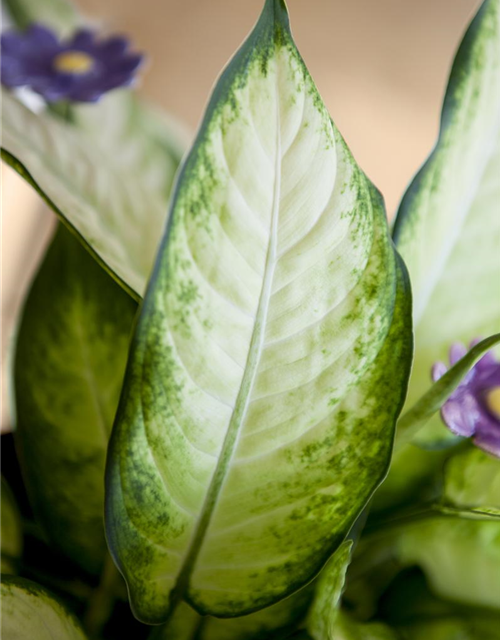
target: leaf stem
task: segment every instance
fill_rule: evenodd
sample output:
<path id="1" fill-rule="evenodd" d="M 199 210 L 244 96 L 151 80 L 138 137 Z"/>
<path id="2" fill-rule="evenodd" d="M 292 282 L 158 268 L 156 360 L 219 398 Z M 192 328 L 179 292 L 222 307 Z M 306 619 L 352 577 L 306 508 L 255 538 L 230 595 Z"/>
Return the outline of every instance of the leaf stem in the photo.
<path id="1" fill-rule="evenodd" d="M 84 626 L 88 634 L 92 638 L 98 638 L 111 615 L 117 596 L 118 589 L 122 579 L 109 553 L 108 552 L 104 565 L 99 584 L 90 596 L 88 604 L 83 620 Z"/>
<path id="2" fill-rule="evenodd" d="M 72 107 L 70 102 L 65 100 L 66 101 L 62 101 L 54 103 L 50 103 L 48 106 L 49 111 L 55 115 L 68 124 L 74 124 L 75 119 Z"/>

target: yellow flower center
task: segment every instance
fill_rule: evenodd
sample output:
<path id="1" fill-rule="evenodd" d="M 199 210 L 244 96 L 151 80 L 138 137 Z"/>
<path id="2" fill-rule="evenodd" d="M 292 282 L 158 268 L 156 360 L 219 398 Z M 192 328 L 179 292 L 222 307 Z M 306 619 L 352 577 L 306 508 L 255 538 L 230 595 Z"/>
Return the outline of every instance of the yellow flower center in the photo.
<path id="1" fill-rule="evenodd" d="M 89 55 L 80 51 L 68 51 L 57 55 L 54 61 L 54 66 L 57 71 L 79 75 L 84 74 L 91 70 L 94 64 L 93 58 Z"/>
<path id="2" fill-rule="evenodd" d="M 500 385 L 491 389 L 487 394 L 486 398 L 488 407 L 491 412 L 500 420 Z"/>

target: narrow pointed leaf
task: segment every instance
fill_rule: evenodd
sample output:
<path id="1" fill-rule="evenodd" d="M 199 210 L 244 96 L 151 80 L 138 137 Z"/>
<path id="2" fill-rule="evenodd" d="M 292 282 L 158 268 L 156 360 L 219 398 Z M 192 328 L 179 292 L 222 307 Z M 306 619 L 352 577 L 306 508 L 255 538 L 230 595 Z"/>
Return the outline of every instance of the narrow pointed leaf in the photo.
<path id="1" fill-rule="evenodd" d="M 76 618 L 51 594 L 37 584 L 29 580 L 7 576 L 2 576 L 2 583 L 0 588 L 2 603 L 2 637 L 8 640 L 25 640 L 29 638 L 39 640 L 86 640 L 86 636 Z"/>
<path id="2" fill-rule="evenodd" d="M 24 177 L 110 274 L 135 298 L 141 298 L 166 221 L 168 198 L 180 157 L 180 143 L 162 118 L 136 102 L 126 90 L 108 96 L 101 105 L 79 109 L 75 113 L 77 126 L 66 123 L 49 112 L 34 114 L 6 90 L 2 90 L 2 158 Z"/>
<path id="3" fill-rule="evenodd" d="M 443 108 L 440 134 L 436 147 L 411 184 L 402 201 L 395 225 L 394 234 L 397 246 L 409 269 L 413 292 L 416 354 L 406 407 L 414 405 L 431 384 L 430 372 L 434 361 L 447 361 L 449 346 L 455 342 L 470 343 L 473 339 L 488 336 L 500 330 L 500 297 L 498 287 L 500 280 L 500 211 L 500 0 L 486 0 L 471 24 L 458 51 L 451 73 Z M 432 443 L 445 434 L 439 416 L 435 416 L 419 437 L 419 441 Z"/>
<path id="4" fill-rule="evenodd" d="M 477 361 L 487 352 L 500 342 L 500 334 L 496 334 L 480 342 L 471 349 L 437 381 L 433 385 L 401 418 L 398 422 L 397 447 L 404 446 L 439 410 Z"/>
<path id="5" fill-rule="evenodd" d="M 336 631 L 340 608 L 340 601 L 345 582 L 346 573 L 351 559 L 352 541 L 345 541 L 334 554 L 320 575 L 316 585 L 314 600 L 308 616 L 307 627 L 310 636 L 315 640 L 337 640 Z"/>
<path id="6" fill-rule="evenodd" d="M 392 445 L 394 423 L 404 396 L 411 352 L 410 303 L 405 271 L 391 244 L 381 197 L 361 172 L 330 119 L 290 35 L 286 9 L 282 0 L 268 0 L 257 26 L 218 81 L 195 144 L 182 169 L 173 200 L 169 228 L 162 243 L 136 331 L 107 463 L 107 538 L 128 584 L 134 611 L 142 621 L 160 622 L 183 597 L 200 612 L 224 616 L 242 615 L 276 602 L 308 582 L 337 548 L 386 471 Z"/>
<path id="7" fill-rule="evenodd" d="M 37 516 L 53 543 L 88 572 L 99 572 L 106 553 L 103 525 L 105 455 L 123 379 L 130 335 L 136 304 L 101 268 L 64 227 L 60 225 L 26 301 L 16 342 L 14 379 L 17 420 L 15 438 L 31 500 Z"/>

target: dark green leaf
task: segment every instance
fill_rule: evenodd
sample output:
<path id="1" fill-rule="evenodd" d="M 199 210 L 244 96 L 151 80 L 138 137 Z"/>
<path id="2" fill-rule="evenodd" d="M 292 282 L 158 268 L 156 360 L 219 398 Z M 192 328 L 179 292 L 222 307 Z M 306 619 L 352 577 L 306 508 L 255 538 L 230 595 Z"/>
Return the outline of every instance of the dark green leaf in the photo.
<path id="1" fill-rule="evenodd" d="M 106 450 L 122 384 L 129 341 L 136 305 L 100 267 L 64 227 L 60 226 L 27 298 L 17 338 L 14 375 L 17 424 L 15 435 L 24 474 L 35 510 L 53 542 L 87 571 L 99 571 L 106 551 L 103 530 L 104 474 Z"/>

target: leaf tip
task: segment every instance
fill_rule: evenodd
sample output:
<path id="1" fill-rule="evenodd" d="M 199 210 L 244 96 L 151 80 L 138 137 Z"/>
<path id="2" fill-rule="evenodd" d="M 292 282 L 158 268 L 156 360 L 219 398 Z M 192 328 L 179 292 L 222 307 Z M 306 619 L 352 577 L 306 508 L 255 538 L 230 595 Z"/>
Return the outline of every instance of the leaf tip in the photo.
<path id="1" fill-rule="evenodd" d="M 290 30 L 288 9 L 285 0 L 266 0 L 262 14 L 263 19 L 274 21 L 275 25 L 283 26 L 288 31 Z"/>

